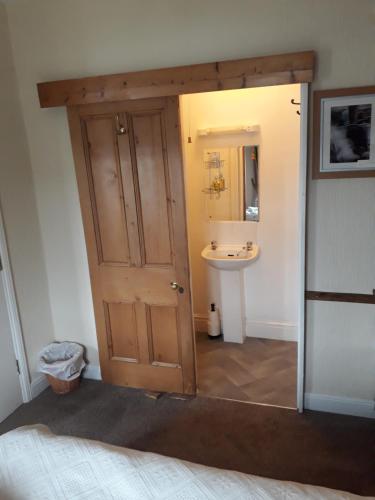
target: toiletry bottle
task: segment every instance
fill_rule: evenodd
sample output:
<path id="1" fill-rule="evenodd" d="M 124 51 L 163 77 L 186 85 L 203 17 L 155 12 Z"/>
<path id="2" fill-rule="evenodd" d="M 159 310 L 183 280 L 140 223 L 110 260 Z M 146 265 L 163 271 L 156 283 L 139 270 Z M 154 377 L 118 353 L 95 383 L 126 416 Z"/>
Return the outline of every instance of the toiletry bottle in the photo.
<path id="1" fill-rule="evenodd" d="M 219 336 L 220 336 L 221 332 L 220 325 L 220 320 L 218 311 L 215 304 L 211 303 L 209 312 L 208 329 L 208 334 L 209 338 L 215 338 Z"/>

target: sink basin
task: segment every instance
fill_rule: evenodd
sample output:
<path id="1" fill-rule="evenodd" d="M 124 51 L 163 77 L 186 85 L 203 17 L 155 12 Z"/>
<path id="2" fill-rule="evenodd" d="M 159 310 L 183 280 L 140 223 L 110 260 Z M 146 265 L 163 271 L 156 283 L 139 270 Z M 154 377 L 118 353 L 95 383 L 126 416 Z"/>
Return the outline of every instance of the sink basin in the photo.
<path id="1" fill-rule="evenodd" d="M 245 245 L 219 244 L 215 250 L 211 249 L 211 245 L 206 246 L 201 253 L 202 258 L 206 260 L 208 265 L 217 269 L 229 271 L 237 271 L 246 267 L 257 258 L 259 251 L 259 247 L 254 244 L 251 250 L 247 250 Z"/>

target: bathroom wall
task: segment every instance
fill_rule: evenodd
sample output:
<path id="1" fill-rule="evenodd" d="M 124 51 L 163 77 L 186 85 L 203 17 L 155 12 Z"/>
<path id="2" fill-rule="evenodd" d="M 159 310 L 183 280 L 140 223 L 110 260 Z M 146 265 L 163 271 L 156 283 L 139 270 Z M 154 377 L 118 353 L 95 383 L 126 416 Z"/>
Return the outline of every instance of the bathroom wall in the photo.
<path id="1" fill-rule="evenodd" d="M 297 298 L 297 204 L 299 157 L 299 117 L 290 99 L 300 99 L 300 85 L 283 86 L 186 95 L 181 97 L 182 122 L 188 217 L 189 239 L 193 289 L 193 303 L 197 329 L 207 331 L 206 318 L 209 303 L 213 301 L 220 305 L 220 296 L 217 271 L 208 267 L 200 256 L 202 250 L 212 239 L 221 243 L 244 243 L 249 240 L 259 243 L 261 256 L 245 270 L 245 294 L 247 335 L 296 341 Z M 243 145 L 259 145 L 260 222 L 217 222 L 208 219 L 207 202 L 208 195 L 202 192 L 207 183 L 203 160 L 205 149 L 236 147 Z M 260 132 L 252 134 L 243 133 L 198 137 L 197 130 L 202 128 L 234 126 L 243 124 L 260 125 Z M 193 142 L 188 143 L 189 134 Z"/>

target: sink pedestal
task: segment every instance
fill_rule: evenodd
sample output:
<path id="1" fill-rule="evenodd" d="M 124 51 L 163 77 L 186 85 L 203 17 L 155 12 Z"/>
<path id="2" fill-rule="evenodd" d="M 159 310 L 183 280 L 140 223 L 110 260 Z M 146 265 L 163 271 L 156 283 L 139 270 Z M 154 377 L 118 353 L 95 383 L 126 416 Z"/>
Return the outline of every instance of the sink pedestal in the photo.
<path id="1" fill-rule="evenodd" d="M 217 245 L 212 242 L 211 245 L 206 246 L 201 253 L 202 258 L 207 262 L 209 266 L 218 270 L 220 277 L 221 301 L 221 316 L 224 341 L 228 342 L 243 343 L 246 335 L 245 322 L 245 298 L 244 275 L 244 269 L 249 265 L 258 257 L 259 247 L 255 244 L 248 242 L 244 245 L 234 244 L 225 244 Z"/>
<path id="2" fill-rule="evenodd" d="M 244 286 L 244 273 L 242 270 L 236 271 L 230 271 L 220 270 L 221 306 L 221 317 L 223 334 L 225 342 L 243 343 L 246 335 L 245 324 L 245 309 Z"/>

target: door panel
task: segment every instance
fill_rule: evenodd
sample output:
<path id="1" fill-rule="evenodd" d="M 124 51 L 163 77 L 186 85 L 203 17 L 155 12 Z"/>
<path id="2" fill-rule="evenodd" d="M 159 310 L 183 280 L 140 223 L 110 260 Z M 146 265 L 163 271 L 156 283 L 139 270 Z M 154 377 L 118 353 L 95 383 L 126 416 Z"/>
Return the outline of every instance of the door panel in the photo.
<path id="1" fill-rule="evenodd" d="M 178 101 L 175 97 L 83 106 L 68 110 L 89 262 L 102 373 L 104 380 L 112 383 L 162 391 L 195 393 L 195 375 L 191 305 L 182 163 L 180 149 Z M 169 286 L 175 280 L 185 290 L 182 294 Z"/>
<path id="2" fill-rule="evenodd" d="M 136 153 L 136 157 L 142 220 L 145 263 L 150 265 L 157 264 L 171 264 L 170 219 L 169 207 L 170 199 L 169 179 L 167 177 L 167 167 L 164 154 L 165 147 L 162 135 L 161 112 L 149 114 L 138 115 L 132 117 Z"/>
<path id="3" fill-rule="evenodd" d="M 178 329 L 177 320 L 177 307 L 159 306 L 154 305 L 150 307 L 150 316 L 152 343 L 152 359 L 153 363 L 162 363 L 172 365 L 180 365 L 178 338 L 172 333 Z"/>
<path id="4" fill-rule="evenodd" d="M 135 307 L 135 303 L 105 303 L 105 313 L 107 317 L 107 330 L 109 353 L 111 359 L 117 358 L 135 362 L 139 360 L 137 336 L 137 329 Z"/>
<path id="5" fill-rule="evenodd" d="M 120 180 L 120 171 L 117 150 L 115 140 L 115 130 L 112 116 L 101 116 L 86 121 L 86 143 L 88 150 L 88 169 L 91 188 L 91 199 L 96 230 L 98 262 L 118 262 L 127 263 L 129 259 L 129 250 L 123 202 L 122 187 Z"/>

